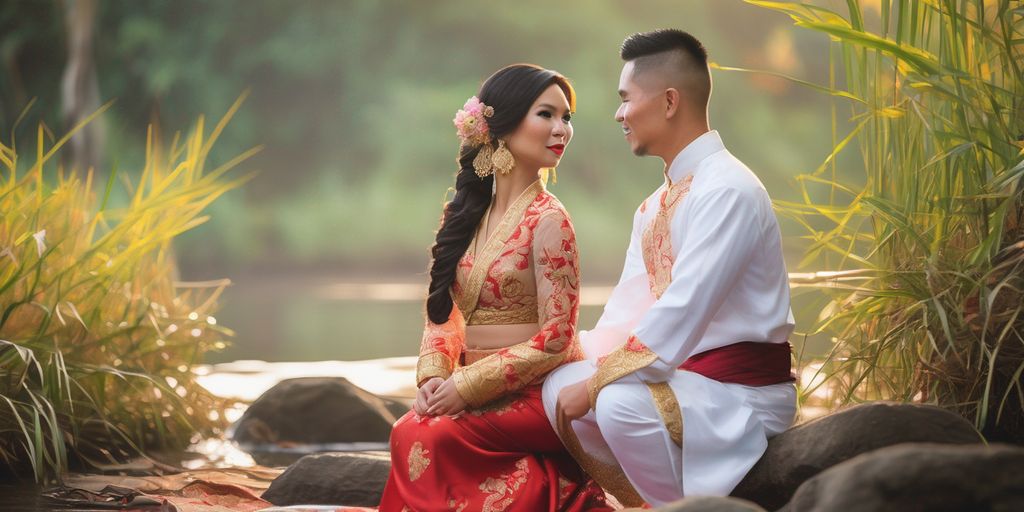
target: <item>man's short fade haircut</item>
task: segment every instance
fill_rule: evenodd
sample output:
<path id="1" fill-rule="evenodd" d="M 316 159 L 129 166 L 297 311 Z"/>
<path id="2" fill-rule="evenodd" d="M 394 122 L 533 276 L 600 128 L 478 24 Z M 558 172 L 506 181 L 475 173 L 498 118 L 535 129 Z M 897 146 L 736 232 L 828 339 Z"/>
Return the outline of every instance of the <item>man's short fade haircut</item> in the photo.
<path id="1" fill-rule="evenodd" d="M 652 71 L 660 71 L 663 78 L 674 87 L 685 89 L 684 94 L 687 98 L 697 104 L 706 106 L 710 95 L 711 87 L 707 51 L 701 42 L 689 33 L 676 29 L 661 29 L 653 31 L 633 34 L 626 38 L 621 47 L 620 56 L 624 61 L 633 62 L 633 77 Z"/>
<path id="2" fill-rule="evenodd" d="M 672 50 L 681 50 L 691 58 L 695 64 L 706 65 L 708 57 L 706 49 L 700 41 L 689 33 L 676 29 L 661 29 L 648 32 L 634 34 L 626 38 L 621 47 L 620 55 L 624 62 Z"/>

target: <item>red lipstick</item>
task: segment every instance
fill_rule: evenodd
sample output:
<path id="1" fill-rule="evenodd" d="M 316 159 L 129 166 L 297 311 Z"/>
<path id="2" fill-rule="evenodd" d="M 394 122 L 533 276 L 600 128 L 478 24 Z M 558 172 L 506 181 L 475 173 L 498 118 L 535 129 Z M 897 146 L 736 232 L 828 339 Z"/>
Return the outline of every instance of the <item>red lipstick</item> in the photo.
<path id="1" fill-rule="evenodd" d="M 555 153 L 560 157 L 563 153 L 565 148 L 564 144 L 557 144 L 549 146 L 546 147 Z"/>

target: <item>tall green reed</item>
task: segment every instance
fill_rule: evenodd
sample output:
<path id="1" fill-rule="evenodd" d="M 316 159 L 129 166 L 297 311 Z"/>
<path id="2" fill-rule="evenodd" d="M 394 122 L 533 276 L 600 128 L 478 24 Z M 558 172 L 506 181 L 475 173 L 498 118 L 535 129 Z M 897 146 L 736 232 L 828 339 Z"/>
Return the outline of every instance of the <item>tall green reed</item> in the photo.
<path id="1" fill-rule="evenodd" d="M 37 482 L 52 479 L 72 465 L 105 464 L 152 449 L 184 447 L 195 433 L 223 427 L 220 401 L 197 384 L 192 369 L 206 351 L 223 347 L 230 330 L 217 324 L 212 314 L 226 282 L 190 283 L 179 282 L 171 247 L 174 237 L 206 221 L 203 210 L 219 196 L 243 183 L 247 177 L 228 177 L 228 171 L 255 151 L 251 149 L 214 170 L 204 169 L 210 149 L 241 102 L 242 97 L 208 134 L 201 117 L 186 138 L 177 133 L 166 148 L 151 127 L 146 138 L 145 166 L 136 183 L 113 170 L 105 184 L 94 183 L 94 172 L 65 171 L 57 162 L 70 137 L 109 107 L 109 103 L 58 141 L 40 124 L 34 149 L 25 155 L 14 141 L 0 144 L 0 461 L 16 474 L 30 474 Z M 119 179 L 128 189 L 127 205 L 114 207 L 110 194 Z"/>
<path id="2" fill-rule="evenodd" d="M 833 334 L 834 347 L 804 391 L 834 406 L 855 401 L 882 399 L 935 403 L 961 413 L 991 439 L 1024 441 L 1024 314 L 1024 238 L 1021 181 L 1024 176 L 1024 30 L 1024 5 L 1015 0 L 846 1 L 846 16 L 818 5 L 746 0 L 750 3 L 791 16 L 796 26 L 829 35 L 830 85 L 814 87 L 834 96 L 833 127 L 842 125 L 842 115 L 851 128 L 846 134 L 833 130 L 834 146 L 819 169 L 797 177 L 803 200 L 776 203 L 780 213 L 795 219 L 804 229 L 809 251 L 800 266 L 832 271 L 809 283 L 830 299 L 813 331 Z M 838 154 L 859 148 L 863 174 L 840 168 Z"/>

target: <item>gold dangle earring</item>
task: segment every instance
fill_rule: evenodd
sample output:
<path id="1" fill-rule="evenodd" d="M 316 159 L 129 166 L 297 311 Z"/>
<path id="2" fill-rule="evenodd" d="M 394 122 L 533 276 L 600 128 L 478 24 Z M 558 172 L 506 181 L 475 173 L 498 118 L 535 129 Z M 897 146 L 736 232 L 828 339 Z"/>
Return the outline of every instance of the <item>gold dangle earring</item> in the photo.
<path id="1" fill-rule="evenodd" d="M 473 166 L 476 174 L 482 179 L 492 174 L 494 171 L 492 160 L 492 156 L 494 152 L 493 148 L 489 142 L 483 144 L 480 149 L 477 156 L 473 159 Z"/>
<path id="2" fill-rule="evenodd" d="M 540 179 L 546 186 L 549 181 L 553 184 L 557 183 L 557 170 L 554 166 L 550 168 L 542 168 L 540 171 Z"/>
<path id="3" fill-rule="evenodd" d="M 499 171 L 503 175 L 509 175 L 515 164 L 514 159 L 512 154 L 505 145 L 505 141 L 499 139 L 499 145 L 491 157 L 491 161 L 495 170 Z"/>

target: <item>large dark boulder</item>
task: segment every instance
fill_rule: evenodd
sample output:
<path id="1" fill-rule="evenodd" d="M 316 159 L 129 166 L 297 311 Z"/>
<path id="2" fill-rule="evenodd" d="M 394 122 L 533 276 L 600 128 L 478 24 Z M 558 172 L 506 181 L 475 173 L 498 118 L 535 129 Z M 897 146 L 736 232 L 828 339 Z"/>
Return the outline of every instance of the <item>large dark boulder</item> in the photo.
<path id="1" fill-rule="evenodd" d="M 767 512 L 763 508 L 754 503 L 737 498 L 727 497 L 690 497 L 653 509 L 658 512 Z"/>
<path id="2" fill-rule="evenodd" d="M 233 428 L 232 439 L 244 445 L 312 443 L 387 442 L 394 422 L 408 407 L 395 401 L 379 397 L 354 385 L 345 378 L 311 378 L 286 379 L 267 391 L 250 406 Z"/>
<path id="3" fill-rule="evenodd" d="M 778 509 L 788 502 L 797 488 L 807 480 L 828 468 L 866 452 L 902 443 L 915 442 L 953 444 L 970 444 L 983 442 L 981 437 L 969 422 L 958 415 L 934 406 L 885 402 L 872 402 L 851 407 L 795 427 L 771 439 L 765 454 L 731 494 L 752 501 L 770 510 Z"/>
<path id="4" fill-rule="evenodd" d="M 1011 445 L 978 445 L 960 446 L 924 443 L 911 443 L 884 448 L 862 455 L 830 468 L 801 485 L 785 509 L 789 512 L 831 511 L 866 512 L 889 510 L 942 512 L 949 511 L 1024 511 L 1024 448 Z"/>
<path id="5" fill-rule="evenodd" d="M 261 497 L 277 506 L 309 504 L 360 506 L 374 507 L 379 504 L 391 466 L 389 453 L 325 453 L 306 456 L 296 462 L 275 479 Z"/>

